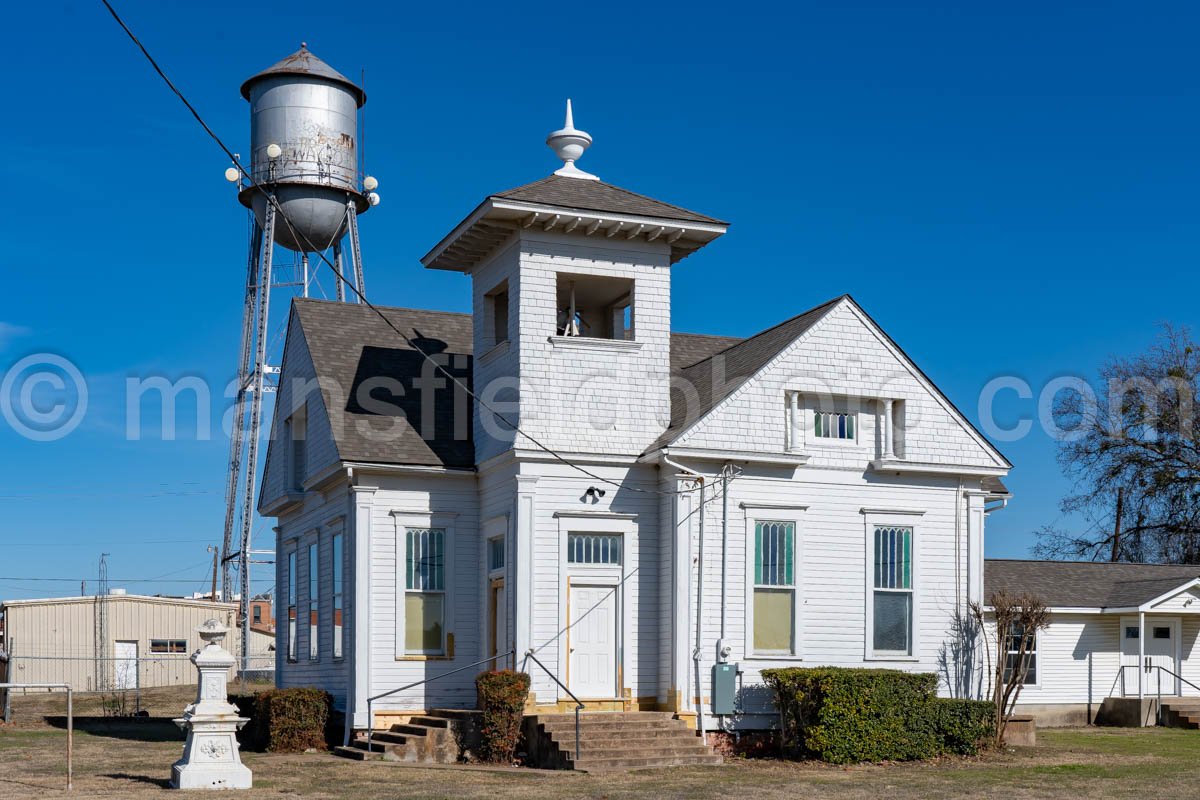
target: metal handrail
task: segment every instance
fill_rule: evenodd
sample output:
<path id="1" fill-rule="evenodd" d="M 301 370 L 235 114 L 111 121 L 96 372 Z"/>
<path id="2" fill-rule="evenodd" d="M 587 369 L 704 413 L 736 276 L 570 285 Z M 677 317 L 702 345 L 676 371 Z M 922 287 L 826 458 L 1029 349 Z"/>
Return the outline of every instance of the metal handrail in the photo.
<path id="1" fill-rule="evenodd" d="M 526 658 L 531 660 L 539 666 L 554 682 L 574 700 L 576 704 L 575 713 L 575 756 L 574 760 L 577 764 L 580 759 L 580 712 L 585 706 L 573 692 L 564 684 L 534 655 L 534 651 L 531 649 L 525 652 Z"/>
<path id="2" fill-rule="evenodd" d="M 367 753 L 372 752 L 372 737 L 374 725 L 374 721 L 372 708 L 374 701 L 457 673 L 511 656 L 515 655 L 515 649 L 502 654 L 498 654 L 446 672 L 367 698 L 368 715 L 367 744 Z"/>
<path id="3" fill-rule="evenodd" d="M 1162 725 L 1162 703 L 1161 680 L 1161 675 L 1164 671 L 1178 680 L 1181 684 L 1186 684 L 1192 688 L 1200 692 L 1200 687 L 1171 670 L 1156 664 L 1145 663 L 1144 667 L 1148 673 L 1151 668 L 1159 670 L 1157 677 L 1157 692 L 1156 723 Z"/>

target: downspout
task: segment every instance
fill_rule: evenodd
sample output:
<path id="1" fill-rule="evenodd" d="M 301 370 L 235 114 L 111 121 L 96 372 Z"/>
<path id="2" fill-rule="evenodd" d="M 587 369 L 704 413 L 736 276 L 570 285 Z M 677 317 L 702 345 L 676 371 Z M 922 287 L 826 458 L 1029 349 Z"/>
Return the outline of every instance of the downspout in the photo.
<path id="1" fill-rule="evenodd" d="M 671 460 L 663 453 L 662 458 L 663 462 L 680 471 L 689 474 L 696 482 L 699 488 L 699 519 L 697 565 L 696 610 L 695 644 L 692 656 L 695 673 L 695 705 L 697 717 L 697 730 L 703 742 L 707 743 L 704 719 L 702 671 L 703 613 L 704 553 L 704 525 L 705 519 L 704 476 Z"/>
<path id="2" fill-rule="evenodd" d="M 343 741 L 343 747 L 350 747 L 353 730 L 354 700 L 356 688 L 356 680 L 355 673 L 357 665 L 353 643 L 348 636 L 343 642 L 344 655 L 349 655 L 343 661 L 343 665 L 347 670 Z M 354 479 L 354 467 L 345 467 L 347 487 L 347 503 L 345 523 L 343 527 L 344 542 L 354 542 L 355 531 L 352 527 L 356 521 L 354 514 L 354 493 L 351 489 Z M 347 554 L 343 551 L 343 570 L 345 571 L 344 559 Z M 352 573 L 355 581 L 360 578 L 356 573 Z M 349 628 L 351 636 L 355 635 L 353 628 Z M 348 627 L 343 624 L 343 632 Z M 347 587 L 343 586 L 343 594 Z"/>

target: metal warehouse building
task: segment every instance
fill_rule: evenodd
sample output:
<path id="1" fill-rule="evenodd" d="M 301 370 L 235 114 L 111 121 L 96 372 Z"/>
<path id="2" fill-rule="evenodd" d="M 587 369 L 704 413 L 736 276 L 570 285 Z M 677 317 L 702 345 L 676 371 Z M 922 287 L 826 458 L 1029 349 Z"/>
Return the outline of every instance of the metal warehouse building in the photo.
<path id="1" fill-rule="evenodd" d="M 5 622 L 10 681 L 25 683 L 69 683 L 76 691 L 123 690 L 195 683 L 196 673 L 188 657 L 202 645 L 195 628 L 214 617 L 232 629 L 236 622 L 236 604 L 191 599 L 129 595 L 115 591 L 107 595 L 7 601 L 0 605 Z M 262 649 L 261 660 L 273 662 L 272 643 L 252 636 L 251 668 L 258 667 L 255 650 Z M 239 637 L 232 636 L 225 646 L 236 649 Z"/>

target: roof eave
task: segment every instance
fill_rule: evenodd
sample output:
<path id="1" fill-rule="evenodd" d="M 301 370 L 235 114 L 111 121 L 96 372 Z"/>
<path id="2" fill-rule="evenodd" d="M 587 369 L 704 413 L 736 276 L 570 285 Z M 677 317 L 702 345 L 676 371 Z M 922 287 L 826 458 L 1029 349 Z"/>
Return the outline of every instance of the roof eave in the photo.
<path id="1" fill-rule="evenodd" d="M 647 242 L 662 241 L 671 246 L 671 262 L 676 263 L 726 232 L 729 224 L 600 211 L 492 197 L 487 198 L 420 260 L 426 268 L 465 272 L 469 271 L 514 232 L 536 226 L 547 232 L 580 233 L 585 236 L 622 237 L 628 240 L 639 238 Z"/>

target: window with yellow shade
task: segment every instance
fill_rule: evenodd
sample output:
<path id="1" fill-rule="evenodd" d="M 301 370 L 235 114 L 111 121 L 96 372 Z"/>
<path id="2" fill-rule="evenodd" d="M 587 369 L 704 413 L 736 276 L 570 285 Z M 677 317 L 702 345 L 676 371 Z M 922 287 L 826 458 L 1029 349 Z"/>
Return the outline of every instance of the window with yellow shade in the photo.
<path id="1" fill-rule="evenodd" d="M 428 655 L 445 655 L 445 530 L 440 528 L 406 528 L 405 652 L 413 654 Z"/>
<path id="2" fill-rule="evenodd" d="M 795 626 L 795 578 L 794 571 L 795 523 L 788 521 L 758 521 L 755 526 L 755 550 L 753 604 L 753 650 L 761 654 L 793 654 L 795 650 L 794 634 Z"/>

